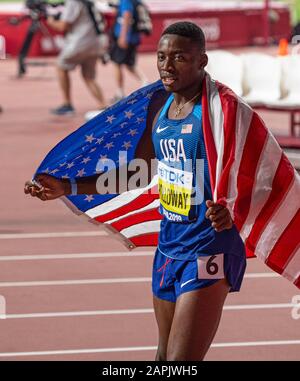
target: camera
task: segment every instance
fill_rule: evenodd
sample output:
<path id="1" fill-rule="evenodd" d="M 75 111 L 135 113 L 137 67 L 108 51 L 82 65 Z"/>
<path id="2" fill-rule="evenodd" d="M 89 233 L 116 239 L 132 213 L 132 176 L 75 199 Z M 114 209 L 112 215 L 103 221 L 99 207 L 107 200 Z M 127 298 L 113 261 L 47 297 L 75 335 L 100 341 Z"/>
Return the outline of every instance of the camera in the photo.
<path id="1" fill-rule="evenodd" d="M 9 19 L 9 24 L 16 26 L 25 20 L 31 20 L 21 48 L 18 57 L 19 66 L 18 67 L 18 78 L 22 77 L 26 73 L 26 68 L 25 59 L 30 48 L 33 39 L 37 31 L 40 30 L 43 34 L 50 35 L 50 34 L 43 22 L 50 15 L 58 20 L 60 18 L 61 12 L 60 6 L 64 5 L 64 1 L 53 3 L 46 0 L 25 0 L 24 4 L 28 11 L 24 16 L 18 17 L 13 17 Z M 49 8 L 57 8 L 54 13 Z"/>
<path id="2" fill-rule="evenodd" d="M 25 3 L 25 7 L 31 10 L 35 10 L 43 12 L 45 11 L 47 3 L 47 1 L 43 0 L 26 0 Z"/>
<path id="3" fill-rule="evenodd" d="M 39 18 L 39 19 L 48 17 L 47 16 L 47 8 L 49 4 L 44 0 L 26 0 L 25 3 L 25 7 L 29 10 L 29 14 L 32 19 Z"/>
<path id="4" fill-rule="evenodd" d="M 65 5 L 63 1 L 55 3 L 51 3 L 46 0 L 26 0 L 25 2 L 25 6 L 30 12 L 30 16 L 33 18 L 37 17 L 38 18 L 47 18 L 49 12 L 48 12 L 50 7 L 53 8 L 63 5 Z M 59 19 L 61 14 L 59 11 L 54 14 L 54 19 Z"/>
<path id="5" fill-rule="evenodd" d="M 49 15 L 49 7 L 53 8 L 58 7 L 64 5 L 64 2 L 50 3 L 46 0 L 26 0 L 24 6 L 30 11 L 25 16 L 17 17 L 12 17 L 9 19 L 9 23 L 16 26 L 18 25 L 25 20 L 29 18 L 33 21 L 37 21 L 42 19 L 46 19 Z M 55 18 L 56 20 L 60 19 L 61 14 L 61 10 L 58 8 L 57 12 L 51 12 L 51 16 Z"/>

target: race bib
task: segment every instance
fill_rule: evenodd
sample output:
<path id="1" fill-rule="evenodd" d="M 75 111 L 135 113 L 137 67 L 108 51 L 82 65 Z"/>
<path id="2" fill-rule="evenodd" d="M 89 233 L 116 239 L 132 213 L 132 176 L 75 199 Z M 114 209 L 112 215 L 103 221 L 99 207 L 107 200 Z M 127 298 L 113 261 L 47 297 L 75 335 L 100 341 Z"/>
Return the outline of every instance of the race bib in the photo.
<path id="1" fill-rule="evenodd" d="M 193 173 L 179 169 L 170 167 L 159 161 L 158 168 L 158 186 L 160 201 L 162 209 L 162 213 L 169 219 L 178 222 L 189 221 L 189 214 L 191 210 L 191 199 L 193 188 Z"/>
<path id="2" fill-rule="evenodd" d="M 202 257 L 198 257 L 197 259 L 198 269 L 198 279 L 223 279 L 224 277 L 224 254 L 217 254 L 215 255 Z"/>

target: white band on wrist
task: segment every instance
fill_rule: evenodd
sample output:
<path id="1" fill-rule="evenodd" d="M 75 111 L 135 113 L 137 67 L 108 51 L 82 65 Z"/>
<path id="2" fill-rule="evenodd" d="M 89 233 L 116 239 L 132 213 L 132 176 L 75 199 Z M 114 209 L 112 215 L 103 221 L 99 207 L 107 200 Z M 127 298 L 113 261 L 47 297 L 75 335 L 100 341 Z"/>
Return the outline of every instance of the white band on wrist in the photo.
<path id="1" fill-rule="evenodd" d="M 71 195 L 74 196 L 78 194 L 77 191 L 78 191 L 77 186 L 76 180 L 72 178 L 70 179 L 71 191 Z"/>

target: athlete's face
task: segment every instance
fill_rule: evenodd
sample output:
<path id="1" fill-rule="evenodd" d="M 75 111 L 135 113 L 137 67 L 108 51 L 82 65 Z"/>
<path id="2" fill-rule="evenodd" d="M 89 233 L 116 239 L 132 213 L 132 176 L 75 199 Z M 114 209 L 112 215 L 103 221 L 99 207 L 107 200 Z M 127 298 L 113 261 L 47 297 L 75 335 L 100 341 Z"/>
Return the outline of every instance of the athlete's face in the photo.
<path id="1" fill-rule="evenodd" d="M 157 65 L 160 77 L 166 90 L 173 92 L 179 92 L 195 86 L 195 83 L 199 83 L 203 76 L 204 68 L 207 63 L 207 55 L 193 42 L 189 38 L 176 35 L 167 34 L 160 39 L 157 52 Z"/>

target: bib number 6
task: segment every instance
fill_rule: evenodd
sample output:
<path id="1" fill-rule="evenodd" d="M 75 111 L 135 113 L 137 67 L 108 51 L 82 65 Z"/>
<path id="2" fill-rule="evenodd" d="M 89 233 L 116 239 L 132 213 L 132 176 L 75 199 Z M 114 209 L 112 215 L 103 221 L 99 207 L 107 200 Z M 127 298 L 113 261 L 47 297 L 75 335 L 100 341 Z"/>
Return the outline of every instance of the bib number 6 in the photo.
<path id="1" fill-rule="evenodd" d="M 213 262 L 215 258 L 217 258 L 215 254 L 214 256 L 210 257 L 206 265 L 206 270 L 208 274 L 212 276 L 218 273 L 219 269 L 218 264 L 215 262 Z"/>
<path id="2" fill-rule="evenodd" d="M 198 257 L 197 261 L 198 263 L 198 278 L 201 279 L 220 279 L 224 278 L 224 254 L 217 254 L 212 256 L 204 257 Z"/>

